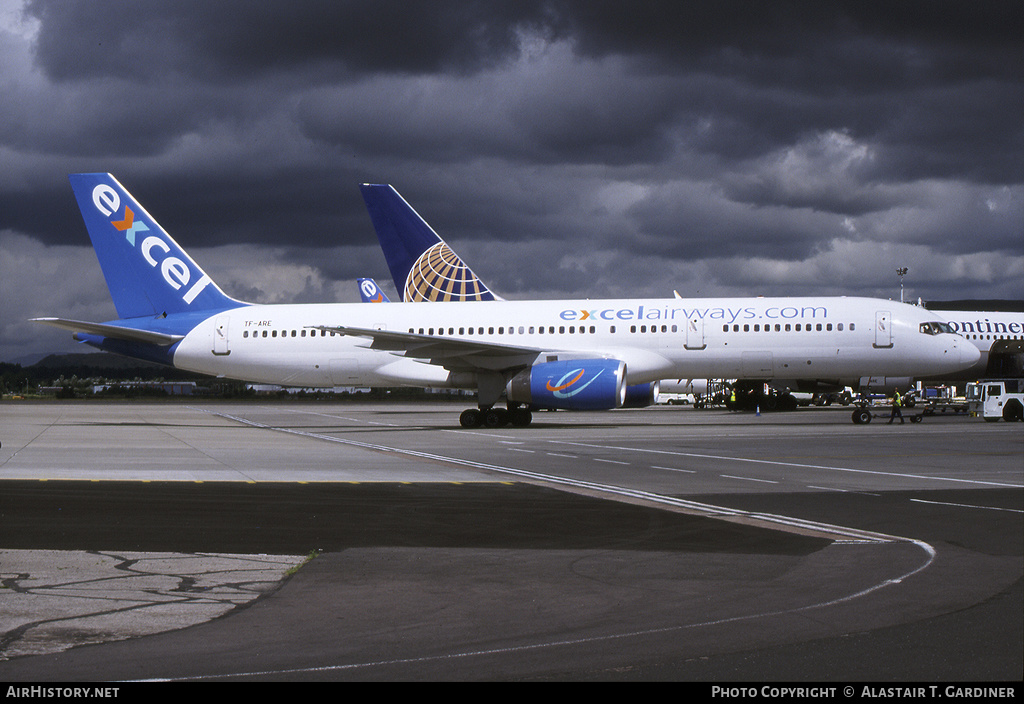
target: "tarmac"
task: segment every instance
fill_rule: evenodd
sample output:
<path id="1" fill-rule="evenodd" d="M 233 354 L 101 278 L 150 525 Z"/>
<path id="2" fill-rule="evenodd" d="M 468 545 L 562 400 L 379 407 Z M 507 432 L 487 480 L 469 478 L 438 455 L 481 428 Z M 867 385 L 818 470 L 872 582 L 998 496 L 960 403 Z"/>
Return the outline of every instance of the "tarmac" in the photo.
<path id="1" fill-rule="evenodd" d="M 459 408 L 451 404 L 3 403 L 0 440 L 0 681 L 251 680 L 846 680 L 850 679 L 1019 680 L 1024 662 L 1021 585 L 1024 564 L 1024 435 L 1016 424 L 987 424 L 968 417 L 936 418 L 908 426 L 853 426 L 848 409 L 806 409 L 770 416 L 670 407 L 588 414 L 538 414 L 531 428 L 469 431 L 456 427 Z"/>

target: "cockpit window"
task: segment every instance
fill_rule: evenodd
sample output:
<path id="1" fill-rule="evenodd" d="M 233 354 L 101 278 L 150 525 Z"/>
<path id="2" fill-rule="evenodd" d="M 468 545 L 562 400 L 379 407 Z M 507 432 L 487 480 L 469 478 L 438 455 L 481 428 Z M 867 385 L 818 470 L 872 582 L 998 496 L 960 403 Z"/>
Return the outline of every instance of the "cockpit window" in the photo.
<path id="1" fill-rule="evenodd" d="M 933 321 L 933 322 L 920 323 L 920 332 L 924 334 L 935 335 L 946 333 L 955 334 L 955 332 L 949 324 L 944 322 Z"/>

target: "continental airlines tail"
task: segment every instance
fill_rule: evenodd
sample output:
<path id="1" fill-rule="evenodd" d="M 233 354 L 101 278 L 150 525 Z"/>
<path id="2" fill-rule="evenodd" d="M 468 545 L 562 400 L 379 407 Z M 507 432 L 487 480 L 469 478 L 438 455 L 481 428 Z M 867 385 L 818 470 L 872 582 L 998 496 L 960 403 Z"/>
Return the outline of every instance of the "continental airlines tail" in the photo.
<path id="1" fill-rule="evenodd" d="M 465 305 L 450 284 L 479 282 L 463 265 L 443 277 L 436 268 L 415 266 L 425 253 L 409 250 L 402 297 L 418 302 L 264 305 L 244 303 L 227 296 L 111 175 L 81 174 L 70 179 L 119 316 L 105 323 L 43 317 L 37 321 L 74 331 L 74 338 L 96 348 L 208 375 L 289 386 L 349 386 L 462 388 L 477 391 L 477 406 L 461 413 L 461 426 L 529 425 L 532 409 L 598 410 L 627 406 L 628 389 L 672 378 L 733 378 L 768 382 L 789 379 L 847 380 L 853 386 L 860 377 L 932 376 L 968 367 L 978 360 L 980 352 L 925 309 L 878 299 L 835 297 L 502 301 L 480 287 L 477 305 Z M 379 232 L 410 223 L 422 234 L 434 234 L 391 189 L 363 189 Z"/>
<path id="2" fill-rule="evenodd" d="M 489 289 L 401 196 L 392 186 L 383 184 L 362 184 L 360 188 L 397 289 L 403 302 L 424 301 L 471 301 L 502 300 Z"/>

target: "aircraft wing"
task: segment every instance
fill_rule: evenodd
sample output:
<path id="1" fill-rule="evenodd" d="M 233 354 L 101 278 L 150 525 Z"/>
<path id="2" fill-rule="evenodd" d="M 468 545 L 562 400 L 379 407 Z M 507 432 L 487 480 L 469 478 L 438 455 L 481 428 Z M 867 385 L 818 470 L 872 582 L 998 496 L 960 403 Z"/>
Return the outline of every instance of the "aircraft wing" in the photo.
<path id="1" fill-rule="evenodd" d="M 455 371 L 475 371 L 479 370 L 506 371 L 524 368 L 533 364 L 544 351 L 537 348 L 507 345 L 490 342 L 431 336 L 412 333 L 345 326 L 310 326 L 314 329 L 350 336 L 367 338 L 371 341 L 366 347 L 390 352 L 402 356 L 417 359 Z"/>
<path id="2" fill-rule="evenodd" d="M 72 331 L 98 335 L 110 338 L 147 343 L 164 346 L 169 346 L 183 339 L 184 335 L 174 335 L 114 325 L 58 318 L 32 318 L 30 322 L 37 322 Z"/>

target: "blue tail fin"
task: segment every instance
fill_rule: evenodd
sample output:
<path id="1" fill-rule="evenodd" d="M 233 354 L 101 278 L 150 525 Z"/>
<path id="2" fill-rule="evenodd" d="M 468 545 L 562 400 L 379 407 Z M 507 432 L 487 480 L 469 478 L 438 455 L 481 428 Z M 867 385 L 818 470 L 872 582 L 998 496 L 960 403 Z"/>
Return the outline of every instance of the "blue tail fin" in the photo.
<path id="1" fill-rule="evenodd" d="M 357 280 L 359 288 L 362 302 L 391 302 L 372 278 L 361 278 Z"/>
<path id="2" fill-rule="evenodd" d="M 397 289 L 403 301 L 462 301 L 499 300 L 418 214 L 390 185 L 362 184 L 361 190 Z"/>
<path id="3" fill-rule="evenodd" d="M 112 175 L 101 173 L 73 174 L 69 178 L 118 314 L 121 319 L 166 315 L 195 311 L 210 311 L 234 308 L 244 304 L 228 297 L 124 188 Z"/>

